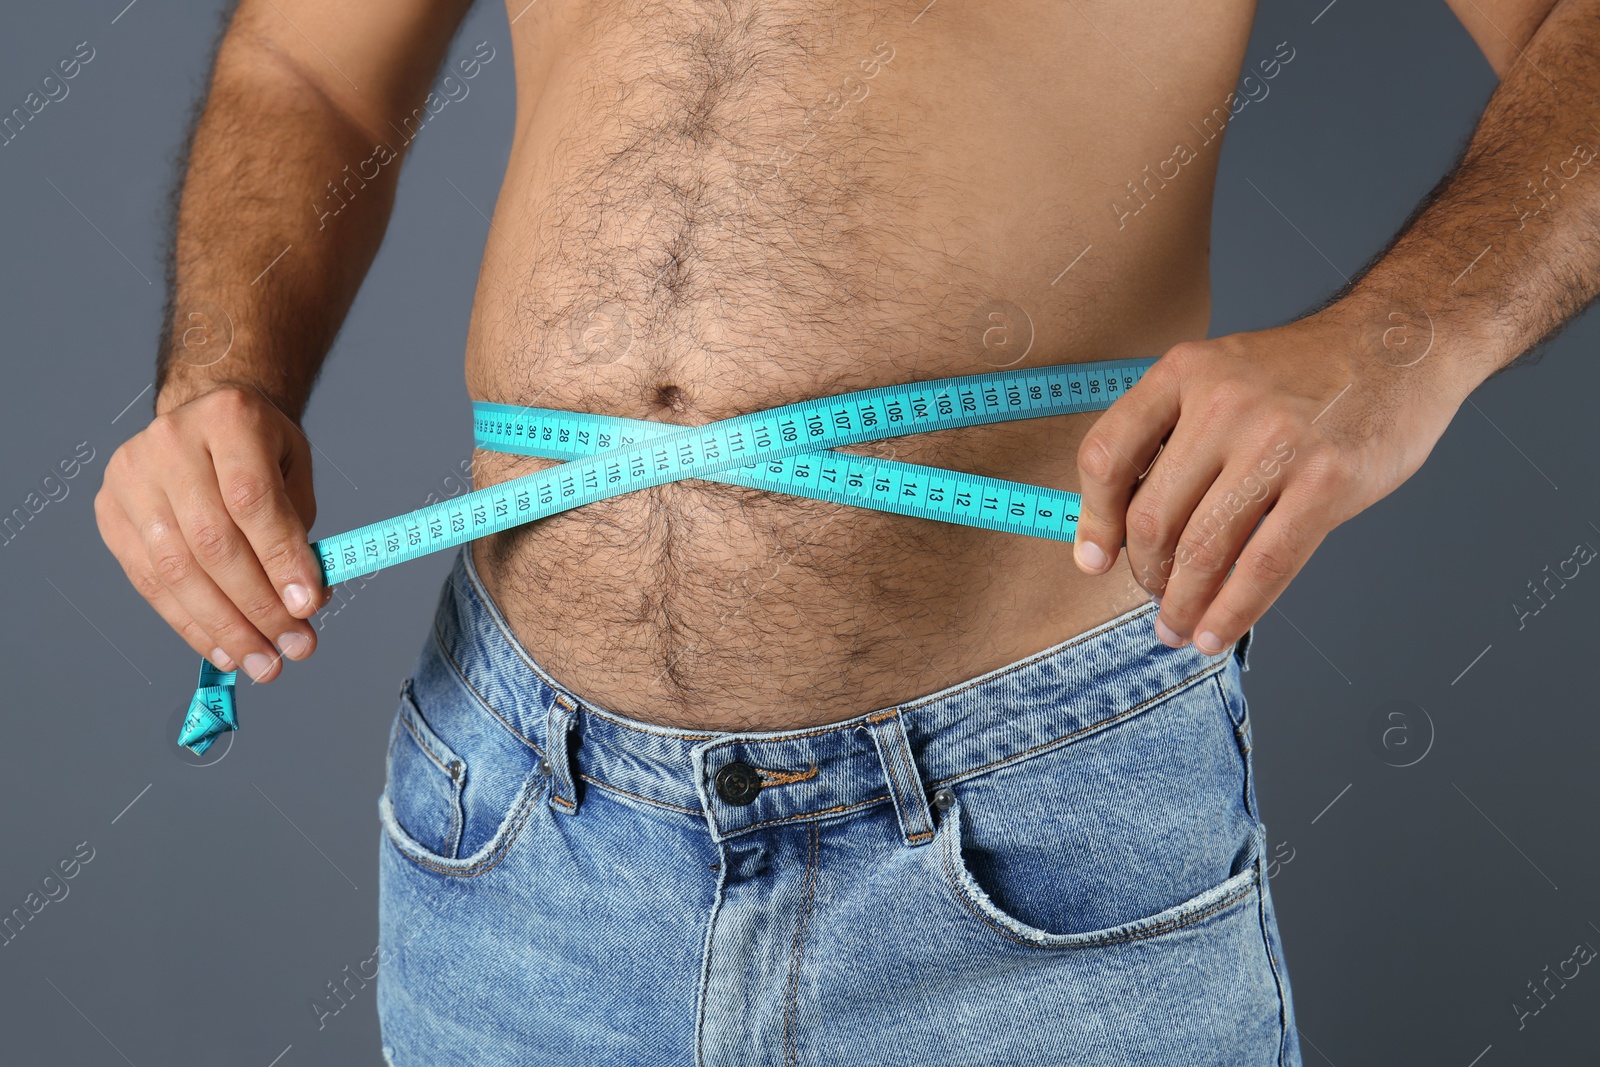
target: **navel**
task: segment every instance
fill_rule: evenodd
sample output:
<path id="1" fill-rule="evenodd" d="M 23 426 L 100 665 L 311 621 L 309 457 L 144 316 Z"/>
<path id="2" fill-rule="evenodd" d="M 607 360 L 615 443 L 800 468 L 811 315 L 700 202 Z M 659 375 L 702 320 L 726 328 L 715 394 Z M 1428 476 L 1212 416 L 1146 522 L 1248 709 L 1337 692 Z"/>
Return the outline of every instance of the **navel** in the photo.
<path id="1" fill-rule="evenodd" d="M 690 399 L 687 393 L 678 386 L 669 383 L 657 386 L 654 391 L 653 403 L 659 406 L 675 412 L 685 411 L 690 405 Z"/>

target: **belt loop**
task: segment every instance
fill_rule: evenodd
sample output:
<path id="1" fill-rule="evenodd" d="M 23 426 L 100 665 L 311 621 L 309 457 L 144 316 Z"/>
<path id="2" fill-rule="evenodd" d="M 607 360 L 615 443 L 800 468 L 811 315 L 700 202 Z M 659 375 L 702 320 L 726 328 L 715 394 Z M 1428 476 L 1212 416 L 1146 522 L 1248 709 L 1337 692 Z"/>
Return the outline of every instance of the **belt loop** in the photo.
<path id="1" fill-rule="evenodd" d="M 903 719 L 898 708 L 868 716 L 868 720 L 905 840 L 908 845 L 919 846 L 930 842 L 934 835 L 934 827 L 927 796 L 911 752 Z"/>
<path id="2" fill-rule="evenodd" d="M 546 734 L 546 755 L 552 780 L 549 802 L 552 809 L 567 814 L 577 814 L 578 800 L 573 771 L 572 748 L 570 741 L 577 726 L 576 710 L 564 696 L 558 693 L 549 709 Z"/>
<path id="3" fill-rule="evenodd" d="M 1249 671 L 1248 650 L 1256 628 L 1253 624 L 1238 641 L 1235 648 L 1234 653 L 1239 662 L 1241 672 Z"/>

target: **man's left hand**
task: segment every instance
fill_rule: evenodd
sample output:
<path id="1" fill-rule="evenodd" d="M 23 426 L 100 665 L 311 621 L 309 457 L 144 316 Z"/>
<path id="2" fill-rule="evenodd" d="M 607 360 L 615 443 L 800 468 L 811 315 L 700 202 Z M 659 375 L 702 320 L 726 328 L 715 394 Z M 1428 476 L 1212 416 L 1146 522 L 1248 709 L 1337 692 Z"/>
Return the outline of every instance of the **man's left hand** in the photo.
<path id="1" fill-rule="evenodd" d="M 1209 656 L 1238 640 L 1265 613 L 1330 530 L 1391 493 L 1420 467 L 1477 380 L 1448 361 L 1425 310 L 1384 308 L 1363 300 L 1369 311 L 1338 304 L 1283 327 L 1176 345 L 1100 418 L 1080 445 L 1078 464 L 1083 501 L 1074 559 L 1089 574 L 1108 571 L 1124 539 L 1135 578 L 1161 605 L 1155 629 L 1163 642 L 1177 648 L 1191 640 Z"/>

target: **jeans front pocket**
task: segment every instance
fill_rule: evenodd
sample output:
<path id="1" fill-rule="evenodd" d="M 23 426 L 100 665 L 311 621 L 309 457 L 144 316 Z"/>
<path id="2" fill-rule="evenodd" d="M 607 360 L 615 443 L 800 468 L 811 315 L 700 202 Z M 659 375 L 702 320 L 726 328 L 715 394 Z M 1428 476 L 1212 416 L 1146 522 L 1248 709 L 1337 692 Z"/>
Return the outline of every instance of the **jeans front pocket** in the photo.
<path id="1" fill-rule="evenodd" d="M 1222 882 L 1162 910 L 1109 927 L 1077 932 L 1057 932 L 1029 924 L 996 904 L 993 896 L 977 883 L 961 856 L 961 807 L 958 799 L 946 815 L 948 830 L 935 836 L 946 877 L 972 913 L 1003 937 L 1016 942 L 1046 948 L 1085 948 L 1113 945 L 1159 937 L 1223 915 L 1255 900 L 1259 882 L 1258 846 L 1241 854 L 1242 869 Z"/>
<path id="2" fill-rule="evenodd" d="M 1159 937 L 1244 907 L 1258 893 L 1261 829 L 1247 805 L 1247 756 L 1225 700 L 1209 673 L 1101 728 L 947 786 L 954 798 L 941 816 L 929 861 L 970 918 L 1009 940 L 1046 948 L 1086 947 Z"/>
<path id="3" fill-rule="evenodd" d="M 437 873 L 465 876 L 482 873 L 499 864 L 514 841 L 522 834 L 550 777 L 540 771 L 538 752 L 463 688 L 439 659 L 426 657 L 417 675 L 404 684 L 389 747 L 385 785 L 380 801 L 380 818 L 393 845 L 412 862 Z"/>
<path id="4" fill-rule="evenodd" d="M 395 821 L 412 841 L 438 857 L 456 858 L 463 826 L 462 791 L 465 767 L 460 757 L 434 733 L 415 704 L 412 681 L 408 678 L 402 687 L 387 754 L 385 794 Z"/>

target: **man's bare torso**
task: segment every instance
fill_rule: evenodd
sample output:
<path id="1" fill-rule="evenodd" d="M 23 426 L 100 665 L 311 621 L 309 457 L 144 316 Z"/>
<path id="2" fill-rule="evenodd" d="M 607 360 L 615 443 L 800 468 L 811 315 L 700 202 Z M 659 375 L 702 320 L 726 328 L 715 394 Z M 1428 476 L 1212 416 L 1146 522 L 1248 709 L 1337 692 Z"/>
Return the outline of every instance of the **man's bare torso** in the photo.
<path id="1" fill-rule="evenodd" d="M 696 424 L 828 393 L 997 369 L 1151 355 L 1208 331 L 1210 202 L 1229 95 L 1239 75 L 1255 4 L 1175 0 L 1132 6 L 1100 0 L 910 4 L 566 2 L 512 0 L 518 95 L 516 137 L 487 245 L 467 347 L 466 376 L 473 399 Z M 777 729 L 829 722 L 931 692 L 1048 647 L 1148 600 L 1124 562 L 1099 578 L 1078 571 L 1068 545 L 700 482 L 682 482 L 600 503 L 478 542 L 474 560 L 523 643 L 556 678 L 607 708 L 655 723 L 721 729 Z M 1076 491 L 1075 452 L 1094 414 L 905 437 L 859 450 Z M 479 487 L 550 465 L 547 461 L 479 452 Z"/>

